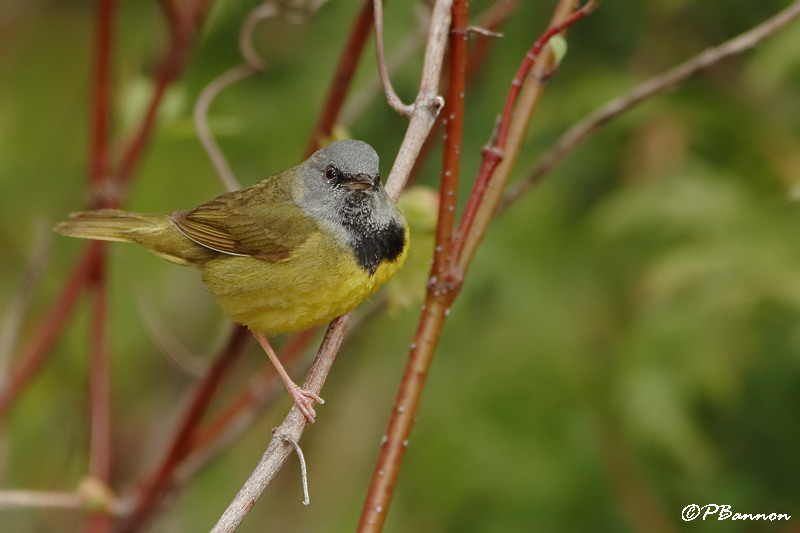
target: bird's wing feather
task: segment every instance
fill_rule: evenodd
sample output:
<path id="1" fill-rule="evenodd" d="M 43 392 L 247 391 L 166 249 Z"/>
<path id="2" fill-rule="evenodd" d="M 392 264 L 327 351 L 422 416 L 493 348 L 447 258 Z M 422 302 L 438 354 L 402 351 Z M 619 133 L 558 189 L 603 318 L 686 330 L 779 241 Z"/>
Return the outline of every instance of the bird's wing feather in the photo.
<path id="1" fill-rule="evenodd" d="M 293 201 L 289 193 L 265 181 L 248 188 L 223 195 L 193 210 L 173 213 L 170 218 L 177 228 L 191 240 L 205 247 L 227 254 L 253 257 L 267 261 L 278 261 L 288 259 L 294 250 L 304 242 L 317 230 L 317 226 Z"/>

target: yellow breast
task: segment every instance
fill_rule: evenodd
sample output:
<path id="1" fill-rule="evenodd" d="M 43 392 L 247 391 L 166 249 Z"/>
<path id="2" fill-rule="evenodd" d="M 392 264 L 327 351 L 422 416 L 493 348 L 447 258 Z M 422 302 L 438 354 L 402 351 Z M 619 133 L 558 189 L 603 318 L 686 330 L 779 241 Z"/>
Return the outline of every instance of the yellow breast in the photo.
<path id="1" fill-rule="evenodd" d="M 325 323 L 349 311 L 371 295 L 401 267 L 405 259 L 407 246 L 396 261 L 383 261 L 372 276 L 355 261 L 351 249 L 317 232 L 292 253 L 291 257 L 285 261 L 269 262 L 249 257 L 225 255 L 209 261 L 203 268 L 203 279 L 209 290 L 230 317 L 253 330 L 273 334 L 304 329 Z"/>

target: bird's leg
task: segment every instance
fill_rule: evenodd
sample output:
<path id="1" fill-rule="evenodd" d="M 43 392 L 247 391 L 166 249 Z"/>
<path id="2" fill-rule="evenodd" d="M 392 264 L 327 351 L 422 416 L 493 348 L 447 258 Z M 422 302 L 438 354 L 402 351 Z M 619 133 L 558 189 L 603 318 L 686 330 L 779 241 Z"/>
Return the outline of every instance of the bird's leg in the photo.
<path id="1" fill-rule="evenodd" d="M 294 401 L 309 423 L 313 423 L 316 415 L 313 405 L 315 401 L 320 404 L 324 403 L 323 399 L 315 393 L 304 389 L 297 385 L 290 377 L 282 365 L 265 335 L 254 331 L 250 331 L 263 348 L 272 362 L 285 384 L 287 389 Z"/>

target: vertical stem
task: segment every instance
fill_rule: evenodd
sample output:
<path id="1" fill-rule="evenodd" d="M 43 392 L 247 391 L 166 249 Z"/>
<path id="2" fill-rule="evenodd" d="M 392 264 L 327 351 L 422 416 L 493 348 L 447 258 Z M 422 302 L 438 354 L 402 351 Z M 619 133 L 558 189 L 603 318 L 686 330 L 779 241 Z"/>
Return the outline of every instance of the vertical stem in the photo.
<path id="1" fill-rule="evenodd" d="M 89 471 L 91 476 L 106 485 L 110 485 L 111 469 L 111 419 L 110 396 L 110 370 L 107 328 L 107 301 L 105 255 L 103 245 L 100 260 L 98 260 L 91 284 L 93 300 L 92 304 L 89 391 L 90 405 L 90 446 Z M 99 533 L 110 531 L 111 517 L 106 513 L 96 513 L 91 516 L 86 532 Z"/>
<path id="2" fill-rule="evenodd" d="M 450 302 L 438 297 L 434 297 L 429 293 L 418 327 L 394 406 L 392 414 L 373 475 L 357 529 L 358 533 L 376 533 L 382 531 L 404 454 L 419 405 L 421 394 L 440 335 Z"/>
<path id="3" fill-rule="evenodd" d="M 467 55 L 467 36 L 468 2 L 464 0 L 456 0 L 452 7 L 452 20 L 449 38 L 449 49 L 450 55 L 448 76 L 449 82 L 447 95 L 445 100 L 444 117 L 445 133 L 439 211 L 436 232 L 436 244 L 431 282 L 436 283 L 434 279 L 443 280 L 450 271 L 452 259 L 452 239 L 455 220 L 456 195 L 460 170 L 462 143 L 465 83 Z"/>
<path id="4" fill-rule="evenodd" d="M 111 460 L 110 367 L 108 345 L 107 295 L 106 276 L 106 243 L 100 243 L 100 250 L 90 282 L 92 293 L 91 339 L 89 369 L 89 412 L 90 418 L 89 475 L 106 485 L 110 484 Z M 109 179 L 109 125 L 111 113 L 111 65 L 115 0 L 98 0 L 95 42 L 95 58 L 91 106 L 90 174 L 89 179 L 94 204 L 102 206 L 107 202 L 107 196 L 102 193 Z M 107 513 L 93 513 L 85 530 L 91 533 L 103 533 L 111 530 L 111 518 Z"/>
<path id="5" fill-rule="evenodd" d="M 95 57 L 94 74 L 91 93 L 91 131 L 90 154 L 90 182 L 95 188 L 102 186 L 107 177 L 109 162 L 108 144 L 111 107 L 110 85 L 111 77 L 110 72 L 113 24 L 113 14 L 115 6 L 115 0 L 98 0 L 98 16 L 95 39 Z"/>
<path id="6" fill-rule="evenodd" d="M 104 481 L 108 481 L 110 473 L 109 448 L 108 450 L 110 421 L 109 412 L 109 389 L 108 376 L 109 372 L 107 322 L 107 298 L 105 270 L 100 262 L 98 266 L 93 285 L 94 292 L 93 296 L 92 333 L 91 345 L 92 387 L 91 395 L 93 418 L 91 441 L 92 452 L 91 463 L 92 474 Z"/>
<path id="7" fill-rule="evenodd" d="M 449 82 L 444 111 L 446 132 L 441 185 L 439 215 L 436 232 L 436 245 L 426 301 L 393 409 L 392 414 L 363 508 L 358 528 L 359 533 L 373 533 L 382 531 L 404 454 L 416 415 L 427 375 L 450 306 L 460 290 L 460 281 L 452 279 L 452 240 L 455 216 L 456 192 L 459 178 L 464 106 L 467 48 L 468 0 L 454 0 L 452 7 L 452 22 L 449 37 Z"/>

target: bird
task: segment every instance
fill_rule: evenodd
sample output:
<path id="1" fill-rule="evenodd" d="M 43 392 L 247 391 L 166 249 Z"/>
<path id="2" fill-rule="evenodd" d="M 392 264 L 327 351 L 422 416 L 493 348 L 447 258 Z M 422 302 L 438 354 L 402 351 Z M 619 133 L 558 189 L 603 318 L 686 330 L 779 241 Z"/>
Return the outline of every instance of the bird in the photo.
<path id="1" fill-rule="evenodd" d="M 137 243 L 156 255 L 175 264 L 197 268 L 208 291 L 231 319 L 249 328 L 276 367 L 294 401 L 309 423 L 315 420 L 314 402 L 325 403 L 318 395 L 295 384 L 277 358 L 266 336 L 307 329 L 327 322 L 351 310 L 374 293 L 403 266 L 409 246 L 409 227 L 402 212 L 387 194 L 380 179 L 378 153 L 366 142 L 351 139 L 335 142 L 315 152 L 304 161 L 245 188 L 222 195 L 191 210 L 162 214 L 133 213 L 117 209 L 101 209 L 72 213 L 68 220 L 58 223 L 53 230 L 69 237 Z"/>

